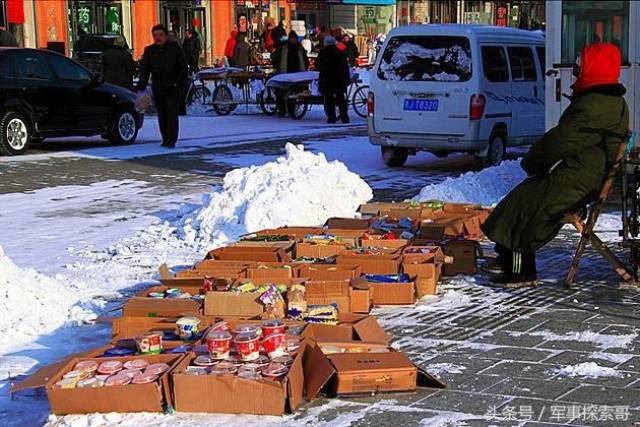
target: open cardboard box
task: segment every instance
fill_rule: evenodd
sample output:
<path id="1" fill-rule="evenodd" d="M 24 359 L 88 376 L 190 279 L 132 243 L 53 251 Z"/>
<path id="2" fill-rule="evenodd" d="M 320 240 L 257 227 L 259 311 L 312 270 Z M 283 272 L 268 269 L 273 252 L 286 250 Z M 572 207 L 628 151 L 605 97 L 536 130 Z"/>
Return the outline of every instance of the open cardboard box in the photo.
<path id="1" fill-rule="evenodd" d="M 388 215 L 392 210 L 399 209 L 408 209 L 412 207 L 412 204 L 409 202 L 373 202 L 360 205 L 357 212 L 364 216 L 383 216 Z"/>
<path id="2" fill-rule="evenodd" d="M 409 240 L 403 239 L 389 239 L 375 238 L 371 236 L 367 239 L 361 239 L 361 247 L 379 248 L 383 248 L 392 249 L 396 250 L 401 249 L 407 246 L 411 243 Z"/>
<path id="3" fill-rule="evenodd" d="M 367 282 L 359 279 L 344 279 L 342 280 L 310 280 L 305 283 L 305 297 L 308 304 L 315 304 L 322 305 L 335 303 L 338 307 L 338 313 L 369 313 L 373 298 L 373 293 Z"/>
<path id="4" fill-rule="evenodd" d="M 257 380 L 252 380 L 240 378 L 234 375 L 189 375 L 184 372 L 197 355 L 193 354 L 188 355 L 178 363 L 172 374 L 173 390 L 173 399 L 176 411 L 183 412 L 224 413 L 266 415 L 273 415 L 278 416 L 295 411 L 304 400 L 305 377 L 313 366 L 303 364 L 310 347 L 306 339 L 302 344 L 289 371 L 281 382 L 264 378 Z"/>
<path id="5" fill-rule="evenodd" d="M 136 343 L 132 340 L 136 337 L 153 331 L 170 332 L 177 332 L 176 323 L 180 316 L 174 317 L 123 317 L 111 319 L 112 327 L 112 343 L 119 346 L 134 348 Z M 172 340 L 163 340 L 163 349 L 171 349 L 186 345 L 193 345 L 194 341 Z M 194 313 L 185 312 L 184 315 L 194 316 L 199 318 L 201 322 L 199 326 L 200 331 L 205 331 L 210 325 L 210 321 L 204 316 Z"/>
<path id="6" fill-rule="evenodd" d="M 306 378 L 306 396 L 309 401 L 313 400 L 323 388 L 332 395 L 358 395 L 376 393 L 414 391 L 419 386 L 438 388 L 446 388 L 445 384 L 430 374 L 414 365 L 405 354 L 394 350 L 388 346 L 376 343 L 354 342 L 350 343 L 325 341 L 318 340 L 308 351 L 306 362 L 313 370 L 309 369 L 310 374 Z M 321 347 L 339 349 L 350 352 L 331 354 L 324 354 Z"/>
<path id="7" fill-rule="evenodd" d="M 295 240 L 277 241 L 267 241 L 245 240 L 240 240 L 230 246 L 251 247 L 269 247 L 282 249 L 288 253 L 294 252 Z"/>
<path id="8" fill-rule="evenodd" d="M 328 228 L 330 233 L 332 229 L 340 229 L 359 230 L 366 231 L 369 227 L 371 223 L 371 220 L 366 218 L 354 218 L 336 217 L 332 217 L 327 220 L 324 227 Z"/>
<path id="9" fill-rule="evenodd" d="M 291 255 L 281 248 L 265 246 L 227 246 L 209 251 L 205 259 L 222 260 L 252 262 L 289 262 L 292 260 Z"/>
<path id="10" fill-rule="evenodd" d="M 332 264 L 309 264 L 301 263 L 299 269 L 300 277 L 304 277 L 313 280 L 335 280 L 354 279 L 360 276 L 361 272 L 359 266 L 347 266 Z"/>
<path id="11" fill-rule="evenodd" d="M 326 244 L 322 244 L 315 242 L 300 242 L 296 244 L 296 258 L 306 257 L 319 259 L 337 256 L 342 251 L 346 250 L 346 245 L 337 243 Z"/>
<path id="12" fill-rule="evenodd" d="M 13 397 L 14 394 L 34 390 L 36 398 L 39 397 L 49 379 L 55 375 L 72 360 L 79 358 L 91 358 L 101 356 L 107 350 L 114 346 L 110 344 L 106 344 L 85 351 L 79 352 L 66 356 L 51 364 L 40 367 L 32 374 L 17 382 L 12 382 L 10 392 Z"/>
<path id="13" fill-rule="evenodd" d="M 168 317 L 177 316 L 185 312 L 201 312 L 203 303 L 202 300 L 196 300 L 189 298 L 162 298 L 164 299 L 148 297 L 148 294 L 152 292 L 164 292 L 169 288 L 165 286 L 153 286 L 140 292 L 126 302 L 123 307 L 123 316 L 144 317 Z M 199 291 L 192 294 L 197 296 Z"/>
<path id="14" fill-rule="evenodd" d="M 228 266 L 217 268 L 190 269 L 181 271 L 173 275 L 165 263 L 160 268 L 160 281 L 162 285 L 171 288 L 178 288 L 190 293 L 195 294 L 199 292 L 203 288 L 206 277 L 215 277 L 233 279 L 246 277 L 246 266 L 238 267 L 232 267 Z"/>
<path id="15" fill-rule="evenodd" d="M 374 255 L 358 255 L 345 253 L 336 257 L 336 264 L 339 266 L 354 268 L 359 266 L 361 273 L 374 274 L 398 274 L 400 271 L 401 262 L 402 260 L 401 255 L 396 254 Z"/>
<path id="16" fill-rule="evenodd" d="M 391 341 L 391 337 L 379 324 L 375 317 L 366 314 L 344 313 L 339 313 L 338 318 L 338 325 L 331 325 L 315 323 L 308 323 L 301 335 L 304 337 L 310 338 L 316 341 L 337 341 L 341 342 L 364 341 L 372 343 L 387 344 Z"/>
<path id="17" fill-rule="evenodd" d="M 223 291 L 214 291 L 205 293 L 204 314 L 210 316 L 233 317 L 239 317 L 250 318 L 260 316 L 264 311 L 264 304 L 259 300 L 259 296 L 256 292 L 247 293 Z M 303 278 L 289 278 L 283 279 L 277 278 L 277 280 L 267 277 L 246 279 L 242 281 L 250 281 L 256 285 L 269 284 L 274 284 L 278 285 L 283 284 L 289 286 L 295 283 L 302 283 L 306 280 Z"/>
<path id="18" fill-rule="evenodd" d="M 261 262 L 259 263 L 251 264 L 247 271 L 247 279 L 260 279 L 262 278 L 274 280 L 295 278 L 299 276 L 299 263 L 283 263 Z"/>
<path id="19" fill-rule="evenodd" d="M 416 301 L 416 279 L 414 276 L 409 282 L 393 283 L 380 283 L 368 282 L 369 287 L 373 289 L 373 305 L 413 305 Z"/>
<path id="20" fill-rule="evenodd" d="M 135 356 L 111 358 L 75 358 L 71 360 L 46 382 L 46 389 L 52 413 L 57 415 L 120 412 L 162 412 L 173 404 L 170 387 L 169 376 L 172 370 L 184 356 L 180 355 L 160 355 Z M 110 360 L 128 361 L 135 359 L 144 359 L 151 363 L 165 362 L 173 368 L 162 374 L 158 381 L 145 384 L 132 384 L 124 386 L 111 386 L 107 387 L 60 389 L 56 388 L 53 385 L 75 366 L 80 360 L 94 360 L 99 363 Z"/>
<path id="21" fill-rule="evenodd" d="M 437 291 L 437 284 L 442 274 L 443 264 L 447 261 L 452 262 L 449 256 L 445 260 L 445 256 L 441 248 L 436 246 L 420 246 L 418 247 L 407 247 L 403 252 L 402 272 L 416 278 L 415 279 L 416 294 L 419 299 L 427 295 L 434 295 Z M 409 248 L 422 248 L 429 251 L 429 253 L 408 253 Z"/>
<path id="22" fill-rule="evenodd" d="M 279 235 L 292 237 L 296 240 L 300 240 L 309 235 L 319 235 L 324 233 L 324 227 L 293 226 L 288 227 L 283 227 L 272 229 L 267 229 L 258 231 L 252 234 L 257 236 L 274 235 Z"/>
<path id="23" fill-rule="evenodd" d="M 454 237 L 463 236 L 470 239 L 478 239 L 482 237 L 482 232 L 480 228 L 480 219 L 478 215 L 465 213 L 438 213 L 430 218 L 421 221 L 419 231 L 420 238 L 425 239 L 440 240 L 447 236 Z"/>

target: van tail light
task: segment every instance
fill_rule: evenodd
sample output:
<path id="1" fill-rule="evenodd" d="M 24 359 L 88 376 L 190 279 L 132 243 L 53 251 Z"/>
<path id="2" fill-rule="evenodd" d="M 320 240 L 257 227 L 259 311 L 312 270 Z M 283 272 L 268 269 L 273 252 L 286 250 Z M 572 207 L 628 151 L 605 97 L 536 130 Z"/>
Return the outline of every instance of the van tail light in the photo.
<path id="1" fill-rule="evenodd" d="M 482 118 L 484 112 L 486 101 L 485 97 L 482 95 L 472 95 L 470 101 L 470 110 L 469 115 L 471 120 L 478 120 Z"/>
<path id="2" fill-rule="evenodd" d="M 373 92 L 369 91 L 367 101 L 367 110 L 369 118 L 374 116 L 375 104 L 375 97 Z"/>

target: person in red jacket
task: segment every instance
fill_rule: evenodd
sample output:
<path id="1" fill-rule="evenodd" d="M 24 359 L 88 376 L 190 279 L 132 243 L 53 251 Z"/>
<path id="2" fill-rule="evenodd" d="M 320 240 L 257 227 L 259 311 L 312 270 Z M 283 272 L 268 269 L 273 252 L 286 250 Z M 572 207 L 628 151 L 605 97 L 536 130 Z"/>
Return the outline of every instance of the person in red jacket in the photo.
<path id="1" fill-rule="evenodd" d="M 233 61 L 235 49 L 237 42 L 237 37 L 238 31 L 235 30 L 230 33 L 230 36 L 226 43 L 224 53 L 228 61 L 230 66 L 234 66 Z"/>

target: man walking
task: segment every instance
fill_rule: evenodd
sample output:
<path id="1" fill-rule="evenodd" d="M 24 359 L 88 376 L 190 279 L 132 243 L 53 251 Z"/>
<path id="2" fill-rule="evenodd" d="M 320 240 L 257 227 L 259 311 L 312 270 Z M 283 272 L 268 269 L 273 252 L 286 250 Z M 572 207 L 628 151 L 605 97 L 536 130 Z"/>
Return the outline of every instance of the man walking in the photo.
<path id="1" fill-rule="evenodd" d="M 347 58 L 344 52 L 340 51 L 336 45 L 336 39 L 332 36 L 325 36 L 324 41 L 325 46 L 321 49 L 318 55 L 316 63 L 316 67 L 319 72 L 319 89 L 323 96 L 325 113 L 329 124 L 336 123 L 336 103 L 339 110 L 342 123 L 349 123 L 348 108 L 345 93 L 349 84 L 350 78 L 350 72 Z"/>
<path id="2" fill-rule="evenodd" d="M 195 74 L 198 70 L 199 66 L 198 64 L 200 55 L 202 48 L 199 35 L 194 29 L 191 28 L 187 30 L 186 35 L 183 42 L 183 49 L 189 68 L 190 74 Z"/>
<path id="3" fill-rule="evenodd" d="M 140 66 L 140 77 L 137 89 L 141 91 L 145 89 L 151 75 L 154 101 L 157 109 L 159 126 L 162 137 L 162 147 L 174 148 L 178 139 L 179 127 L 179 120 L 178 115 L 181 101 L 180 96 L 180 85 L 186 80 L 187 72 L 187 64 L 182 50 L 177 43 L 169 41 L 167 29 L 162 25 L 157 25 L 152 28 L 154 44 L 147 46 L 144 51 Z"/>

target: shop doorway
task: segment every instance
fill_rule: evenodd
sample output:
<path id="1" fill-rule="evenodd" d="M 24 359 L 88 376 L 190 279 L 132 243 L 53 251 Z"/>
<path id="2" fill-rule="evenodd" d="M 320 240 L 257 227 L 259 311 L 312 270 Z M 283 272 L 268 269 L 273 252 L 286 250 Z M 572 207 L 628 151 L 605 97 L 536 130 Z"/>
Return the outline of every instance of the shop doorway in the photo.
<path id="1" fill-rule="evenodd" d="M 191 1 L 164 1 L 162 4 L 162 14 L 163 24 L 178 37 L 181 42 L 185 38 L 187 29 L 191 28 L 195 29 L 199 36 L 202 48 L 200 55 L 200 63 L 206 62 L 206 49 L 205 49 L 207 37 L 206 16 L 206 8 L 199 6 L 199 2 Z"/>
<path id="2" fill-rule="evenodd" d="M 122 35 L 122 3 L 114 1 L 94 1 L 78 0 L 69 2 L 68 15 L 69 13 L 69 34 L 71 46 L 75 46 L 80 35 L 85 34 L 97 34 Z"/>

